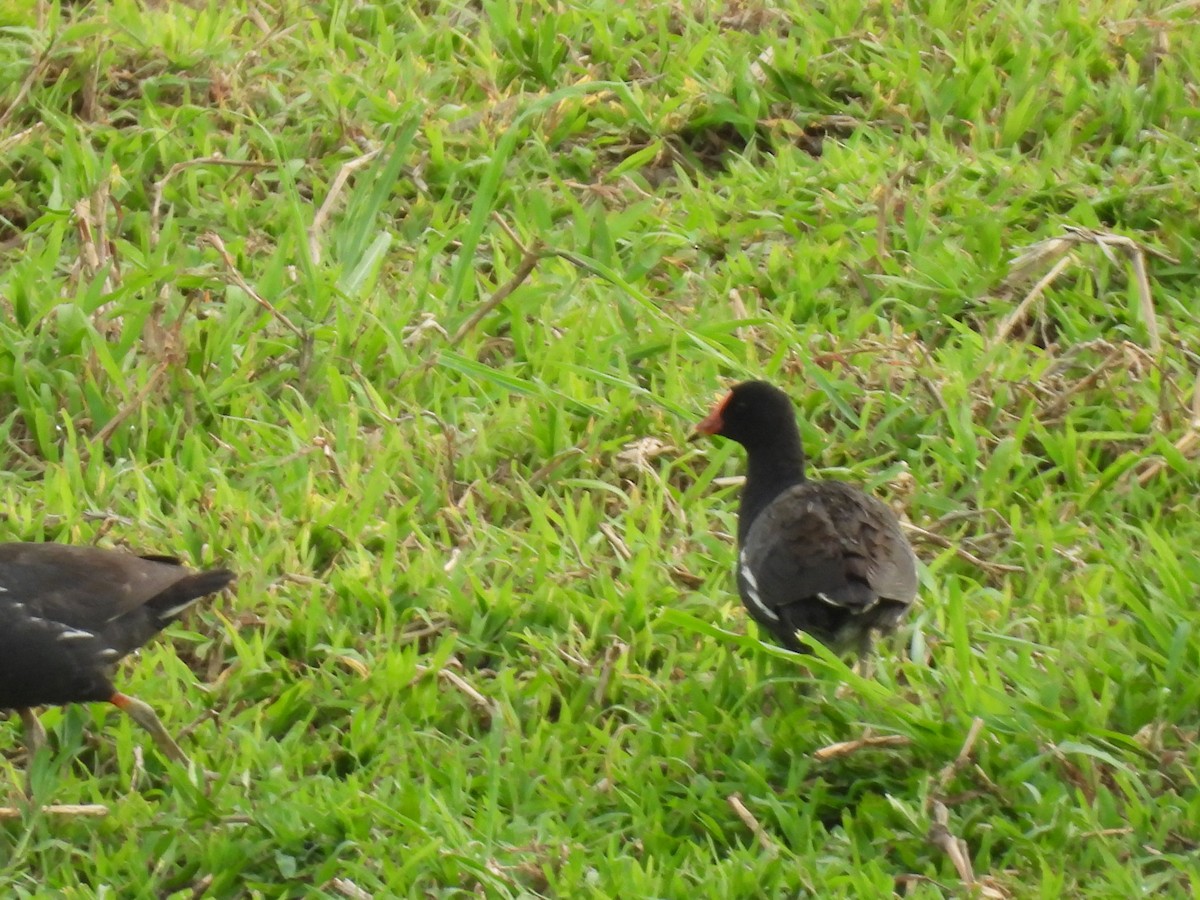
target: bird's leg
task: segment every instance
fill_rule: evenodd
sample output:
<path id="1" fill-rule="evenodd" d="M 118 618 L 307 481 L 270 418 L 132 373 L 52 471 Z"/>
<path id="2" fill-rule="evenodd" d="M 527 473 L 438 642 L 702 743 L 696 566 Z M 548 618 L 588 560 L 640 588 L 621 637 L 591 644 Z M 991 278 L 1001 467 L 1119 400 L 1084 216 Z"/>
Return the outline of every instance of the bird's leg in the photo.
<path id="1" fill-rule="evenodd" d="M 875 673 L 873 654 L 875 634 L 873 629 L 868 628 L 859 636 L 858 645 L 856 649 L 856 657 L 853 667 L 854 672 L 867 680 L 873 678 Z"/>
<path id="2" fill-rule="evenodd" d="M 127 714 L 150 734 L 162 752 L 171 759 L 187 766 L 190 762 L 188 757 L 166 730 L 158 716 L 150 706 L 134 697 L 115 691 L 109 701 Z"/>
<path id="3" fill-rule="evenodd" d="M 28 707 L 17 710 L 22 722 L 27 753 L 25 779 L 25 796 L 32 798 L 33 794 L 32 772 L 35 754 L 46 744 L 46 732 L 39 719 L 32 709 Z"/>
<path id="4" fill-rule="evenodd" d="M 46 732 L 39 719 L 31 708 L 22 708 L 17 710 L 23 725 L 24 734 L 27 753 L 31 761 L 35 753 L 46 744 Z"/>

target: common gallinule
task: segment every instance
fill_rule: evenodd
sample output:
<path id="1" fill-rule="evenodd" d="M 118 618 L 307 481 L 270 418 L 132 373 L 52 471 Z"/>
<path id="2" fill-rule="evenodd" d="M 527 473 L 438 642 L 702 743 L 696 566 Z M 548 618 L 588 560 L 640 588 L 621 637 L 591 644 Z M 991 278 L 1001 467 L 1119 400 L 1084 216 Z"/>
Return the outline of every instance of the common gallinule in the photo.
<path id="1" fill-rule="evenodd" d="M 147 730 L 167 757 L 186 763 L 188 759 L 149 705 L 114 688 L 111 678 L 115 662 L 141 647 L 200 598 L 223 589 L 234 577 L 228 570 L 191 571 L 169 556 L 143 556 L 86 546 L 33 543 L 1 543 L 0 548 L 0 708 L 19 710 L 31 756 L 46 736 L 31 706 L 110 701 Z"/>
<path id="2" fill-rule="evenodd" d="M 870 650 L 873 632 L 891 632 L 915 599 L 917 588 L 916 558 L 894 515 L 886 505 L 846 482 L 805 480 L 805 460 L 793 404 L 786 393 L 765 381 L 749 381 L 736 385 L 696 427 L 694 436 L 719 435 L 735 441 L 747 449 L 748 467 L 739 509 L 737 581 L 741 598 L 750 615 L 790 650 L 804 651 L 795 633 L 802 630 L 837 652 L 856 650 L 861 656 Z"/>

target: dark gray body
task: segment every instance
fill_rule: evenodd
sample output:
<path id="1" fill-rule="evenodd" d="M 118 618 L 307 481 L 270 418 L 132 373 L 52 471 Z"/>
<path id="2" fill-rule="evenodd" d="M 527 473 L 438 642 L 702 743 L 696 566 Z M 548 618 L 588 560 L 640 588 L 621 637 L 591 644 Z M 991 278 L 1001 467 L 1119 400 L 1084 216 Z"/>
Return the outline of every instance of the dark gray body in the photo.
<path id="1" fill-rule="evenodd" d="M 737 573 L 739 590 L 748 612 L 791 650 L 803 649 L 795 631 L 802 630 L 836 651 L 869 649 L 871 633 L 892 631 L 915 599 L 918 585 L 916 558 L 895 516 L 886 505 L 851 485 L 836 481 L 803 481 L 784 490 L 756 514 L 740 543 Z"/>
<path id="2" fill-rule="evenodd" d="M 27 543 L 0 543 L 0 709 L 110 700 L 115 692 L 110 677 L 115 662 L 143 645 L 194 602 L 225 587 L 234 576 L 226 570 L 193 572 L 169 557 L 145 557 L 93 547 Z"/>

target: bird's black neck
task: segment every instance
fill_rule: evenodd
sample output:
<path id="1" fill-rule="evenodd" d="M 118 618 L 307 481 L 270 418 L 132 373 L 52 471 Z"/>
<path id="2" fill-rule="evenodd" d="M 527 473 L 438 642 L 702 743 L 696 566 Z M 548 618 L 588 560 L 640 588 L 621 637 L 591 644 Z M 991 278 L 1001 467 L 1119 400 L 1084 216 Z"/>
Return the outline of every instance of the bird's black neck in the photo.
<path id="1" fill-rule="evenodd" d="M 748 465 L 746 478 L 741 496 L 738 529 L 739 543 L 743 541 L 758 514 L 781 493 L 805 480 L 804 465 L 805 461 L 799 433 L 782 432 L 766 445 L 747 448 Z"/>

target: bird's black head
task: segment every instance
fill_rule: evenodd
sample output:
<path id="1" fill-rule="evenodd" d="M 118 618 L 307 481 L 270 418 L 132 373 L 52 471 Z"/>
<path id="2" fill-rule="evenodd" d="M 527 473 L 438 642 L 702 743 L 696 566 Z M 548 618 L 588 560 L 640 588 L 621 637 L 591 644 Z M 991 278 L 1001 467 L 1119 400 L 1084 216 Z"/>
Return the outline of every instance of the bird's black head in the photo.
<path id="1" fill-rule="evenodd" d="M 696 426 L 693 437 L 704 435 L 719 435 L 735 441 L 748 449 L 778 443 L 782 436 L 796 433 L 795 411 L 791 398 L 780 389 L 764 381 L 748 381 L 735 385 L 725 397 L 714 406 L 709 415 Z"/>

